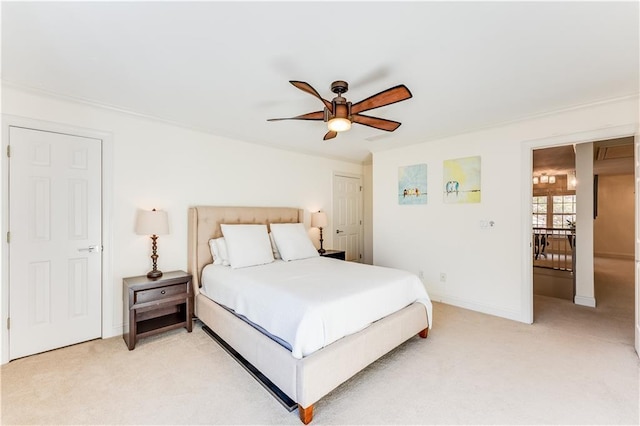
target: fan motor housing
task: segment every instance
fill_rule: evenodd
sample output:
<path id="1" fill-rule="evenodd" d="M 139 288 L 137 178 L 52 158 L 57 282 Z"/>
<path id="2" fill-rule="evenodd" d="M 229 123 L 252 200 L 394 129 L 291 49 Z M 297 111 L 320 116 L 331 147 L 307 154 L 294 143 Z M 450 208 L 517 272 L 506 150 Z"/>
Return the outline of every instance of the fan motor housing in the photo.
<path id="1" fill-rule="evenodd" d="M 348 83 L 345 81 L 337 80 L 339 81 L 334 81 L 331 85 L 331 91 L 336 94 L 340 95 L 347 92 L 348 90 Z"/>

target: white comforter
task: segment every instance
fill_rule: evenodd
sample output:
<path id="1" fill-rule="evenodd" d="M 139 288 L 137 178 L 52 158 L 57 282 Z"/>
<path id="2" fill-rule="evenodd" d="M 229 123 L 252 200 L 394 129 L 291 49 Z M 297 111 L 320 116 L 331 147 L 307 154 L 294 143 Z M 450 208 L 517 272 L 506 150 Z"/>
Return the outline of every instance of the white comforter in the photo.
<path id="1" fill-rule="evenodd" d="M 432 303 L 419 277 L 405 271 L 344 261 L 325 257 L 315 257 L 307 259 L 287 262 L 279 260 L 269 264 L 237 269 L 219 265 L 209 265 L 204 268 L 202 276 L 203 290 L 207 297 L 233 310 L 289 344 L 294 357 L 299 359 L 343 337 L 361 330 L 370 324 L 417 301 L 425 305 L 430 327 L 432 323 Z"/>

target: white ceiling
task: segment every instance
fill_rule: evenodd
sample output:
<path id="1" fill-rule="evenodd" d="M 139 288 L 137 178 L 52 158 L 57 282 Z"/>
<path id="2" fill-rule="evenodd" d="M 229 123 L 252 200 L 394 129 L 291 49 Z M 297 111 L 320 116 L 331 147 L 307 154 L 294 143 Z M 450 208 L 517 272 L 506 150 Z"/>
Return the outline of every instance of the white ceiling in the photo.
<path id="1" fill-rule="evenodd" d="M 418 143 L 590 102 L 639 93 L 639 47 L 638 2 L 359 2 L 134 2 L 2 3 L 2 79 L 6 82 L 152 116 L 222 136 L 319 155 L 366 163 L 370 152 Z M 326 129 L 324 123 L 301 121 L 266 122 L 267 118 L 292 116 L 322 109 L 320 101 L 288 84 L 288 80 L 305 80 L 326 99 L 331 99 L 330 83 L 339 79 L 350 82 L 347 98 L 354 102 L 398 84 L 406 84 L 413 93 L 412 99 L 365 113 L 402 122 L 400 129 L 390 133 L 358 125 L 330 141 L 321 141 Z"/>

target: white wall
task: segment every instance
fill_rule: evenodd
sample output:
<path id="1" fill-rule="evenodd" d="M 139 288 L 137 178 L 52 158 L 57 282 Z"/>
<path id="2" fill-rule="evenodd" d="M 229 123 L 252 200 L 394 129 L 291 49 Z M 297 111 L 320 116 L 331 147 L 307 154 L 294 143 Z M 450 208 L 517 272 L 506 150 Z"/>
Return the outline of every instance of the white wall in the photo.
<path id="1" fill-rule="evenodd" d="M 112 287 L 112 299 L 104 301 L 105 337 L 122 333 L 122 277 L 146 274 L 151 268 L 149 237 L 135 235 L 133 228 L 137 209 L 159 208 L 168 211 L 171 235 L 161 236 L 158 241 L 159 253 L 158 268 L 164 271 L 186 269 L 187 263 L 187 207 L 195 205 L 277 206 L 299 207 L 307 211 L 306 224 L 310 223 L 310 211 L 321 209 L 331 212 L 332 202 L 332 177 L 334 171 L 362 175 L 363 165 L 298 154 L 220 137 L 117 111 L 28 92 L 11 87 L 2 87 L 2 113 L 100 131 L 110 135 L 112 143 L 112 226 L 111 247 L 104 247 L 111 255 L 112 281 L 103 284 Z M 332 247 L 332 235 L 326 235 L 326 246 Z M 2 181 L 6 180 L 6 168 L 0 174 Z M 3 277 L 3 289 L 8 284 Z"/>
<path id="2" fill-rule="evenodd" d="M 634 133 L 638 123 L 638 98 L 633 97 L 559 112 L 475 132 L 426 142 L 409 147 L 375 153 L 373 157 L 373 247 L 374 263 L 424 273 L 424 281 L 432 299 L 525 322 L 532 322 L 531 247 L 531 148 L 590 141 Z M 481 204 L 443 204 L 443 160 L 481 155 Z M 426 162 L 428 169 L 428 203 L 424 205 L 397 205 L 397 167 Z M 480 223 L 484 220 L 496 222 L 493 228 L 481 229 Z M 446 283 L 439 282 L 441 271 L 447 275 Z"/>
<path id="3" fill-rule="evenodd" d="M 598 181 L 598 215 L 594 223 L 594 251 L 596 256 L 626 259 L 634 259 L 634 233 L 628 231 L 635 228 L 634 195 L 634 174 L 610 175 L 599 175 Z"/>

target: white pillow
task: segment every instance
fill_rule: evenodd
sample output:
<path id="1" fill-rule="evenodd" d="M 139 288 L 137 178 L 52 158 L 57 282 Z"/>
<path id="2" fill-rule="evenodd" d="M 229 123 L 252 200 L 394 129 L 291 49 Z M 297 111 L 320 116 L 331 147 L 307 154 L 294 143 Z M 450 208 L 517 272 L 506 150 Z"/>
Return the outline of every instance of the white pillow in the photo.
<path id="1" fill-rule="evenodd" d="M 222 260 L 222 264 L 225 266 L 229 266 L 230 265 L 227 247 L 225 239 L 222 237 L 216 239 L 216 243 L 219 253 L 220 256 Z"/>
<path id="2" fill-rule="evenodd" d="M 209 242 L 208 241 L 211 253 L 213 260 L 213 264 L 216 265 L 222 265 L 222 261 L 216 240 L 217 239 L 210 239 Z"/>
<path id="3" fill-rule="evenodd" d="M 274 261 L 273 253 L 266 225 L 238 225 L 220 224 L 225 240 L 229 257 L 229 261 L 232 268 L 239 268 L 270 263 Z"/>
<path id="4" fill-rule="evenodd" d="M 279 252 L 273 236 L 273 233 L 270 232 L 269 235 L 273 253 L 274 259 L 280 259 L 282 258 Z"/>
<path id="5" fill-rule="evenodd" d="M 225 239 L 222 237 L 215 239 L 210 239 L 209 244 L 212 256 L 214 260 L 213 264 L 216 265 L 230 266 L 228 255 Z"/>
<path id="6" fill-rule="evenodd" d="M 224 266 L 229 266 L 230 264 L 227 247 L 225 239 L 222 237 L 216 240 L 220 255 L 222 257 L 222 261 Z"/>
<path id="7" fill-rule="evenodd" d="M 278 250 L 283 260 L 288 261 L 320 256 L 319 254 L 311 241 L 303 224 L 301 223 L 288 223 L 286 224 L 271 224 L 271 230 Z"/>

